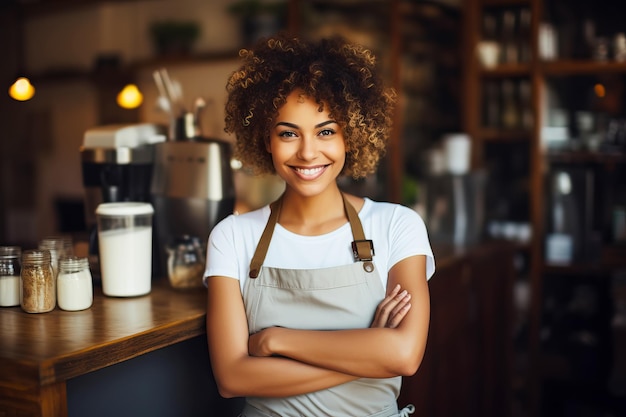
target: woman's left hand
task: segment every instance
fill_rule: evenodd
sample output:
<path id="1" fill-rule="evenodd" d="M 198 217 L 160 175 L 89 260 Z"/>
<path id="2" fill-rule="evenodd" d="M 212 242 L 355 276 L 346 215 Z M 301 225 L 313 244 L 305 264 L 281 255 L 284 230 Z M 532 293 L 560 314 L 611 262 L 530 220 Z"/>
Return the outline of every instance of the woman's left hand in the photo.
<path id="1" fill-rule="evenodd" d="M 400 287 L 398 284 L 381 302 L 377 307 L 373 321 L 369 328 L 396 328 L 401 322 L 404 317 L 405 317 L 411 306 L 410 302 L 411 296 L 406 290 L 400 291 Z"/>

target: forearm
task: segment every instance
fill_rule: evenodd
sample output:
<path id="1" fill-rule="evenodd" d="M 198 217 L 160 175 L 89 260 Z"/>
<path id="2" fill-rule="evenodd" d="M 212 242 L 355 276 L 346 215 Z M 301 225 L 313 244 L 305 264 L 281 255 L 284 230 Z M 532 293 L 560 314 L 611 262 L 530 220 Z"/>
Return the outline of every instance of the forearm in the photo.
<path id="1" fill-rule="evenodd" d="M 384 378 L 408 374 L 412 374 L 410 365 L 415 361 L 413 357 L 415 351 L 399 329 L 377 328 L 331 331 L 313 331 L 276 328 L 272 330 L 272 340 L 269 345 L 274 354 L 287 357 L 319 367 L 360 377 L 377 378 Z"/>
<path id="2" fill-rule="evenodd" d="M 273 357 L 257 357 L 245 356 L 230 363 L 226 366 L 214 365 L 214 371 L 221 395 L 225 397 L 250 396 L 269 397 L 283 397 L 304 394 L 332 387 L 356 379 L 356 377 L 331 370 L 321 368 L 287 358 Z"/>

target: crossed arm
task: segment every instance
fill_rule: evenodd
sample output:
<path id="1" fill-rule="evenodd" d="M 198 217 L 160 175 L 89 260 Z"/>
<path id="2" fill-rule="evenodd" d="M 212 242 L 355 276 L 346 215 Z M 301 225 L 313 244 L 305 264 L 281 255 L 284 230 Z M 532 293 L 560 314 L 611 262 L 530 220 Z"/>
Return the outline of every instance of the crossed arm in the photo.
<path id="1" fill-rule="evenodd" d="M 382 378 L 415 373 L 423 357 L 428 329 L 430 306 L 424 256 L 413 256 L 398 262 L 389 272 L 387 296 L 378 306 L 372 326 L 366 329 L 327 331 L 299 330 L 271 327 L 249 337 L 245 311 L 238 281 L 228 277 L 212 277 L 208 279 L 207 331 L 211 361 L 220 394 L 225 397 L 244 396 L 283 397 L 297 395 L 331 387 L 362 377 Z"/>

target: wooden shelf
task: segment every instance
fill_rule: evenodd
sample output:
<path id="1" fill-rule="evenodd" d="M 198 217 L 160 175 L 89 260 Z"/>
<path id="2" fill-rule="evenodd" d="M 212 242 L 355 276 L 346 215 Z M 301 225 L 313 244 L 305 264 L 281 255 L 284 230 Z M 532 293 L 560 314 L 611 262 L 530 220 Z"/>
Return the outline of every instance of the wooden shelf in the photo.
<path id="1" fill-rule="evenodd" d="M 173 56 L 169 57 L 165 56 L 159 57 L 155 57 L 145 60 L 136 62 L 131 64 L 130 67 L 134 69 L 141 69 L 161 67 L 166 67 L 212 63 L 229 60 L 234 60 L 239 58 L 239 50 L 232 50 L 230 51 L 225 51 L 207 52 L 184 56 Z"/>
<path id="2" fill-rule="evenodd" d="M 548 76 L 592 75 L 603 74 L 610 73 L 622 73 L 626 75 L 626 62 L 606 61 L 594 61 L 572 60 L 558 60 L 556 61 L 547 61 L 540 64 L 541 69 L 544 74 Z"/>
<path id="3" fill-rule="evenodd" d="M 484 78 L 499 78 L 522 77 L 529 77 L 531 74 L 531 65 L 528 63 L 518 63 L 516 64 L 500 64 L 493 68 L 482 68 L 480 71 L 480 75 Z"/>
<path id="4" fill-rule="evenodd" d="M 564 265 L 559 265 L 543 264 L 543 270 L 544 274 L 555 275 L 568 275 L 573 276 L 590 275 L 599 276 L 609 274 L 616 269 L 622 268 L 626 268 L 626 244 L 606 244 L 602 247 L 600 258 L 595 261 L 576 261 L 570 264 Z"/>
<path id="5" fill-rule="evenodd" d="M 524 6 L 528 6 L 531 0 L 483 0 L 483 6 L 488 7 L 503 7 Z"/>
<path id="6" fill-rule="evenodd" d="M 19 6 L 27 16 L 36 16 L 64 12 L 89 7 L 97 6 L 104 3 L 122 3 L 135 2 L 138 0 L 56 0 L 42 0 L 38 1 L 21 1 Z"/>
<path id="7" fill-rule="evenodd" d="M 479 130 L 477 134 L 477 138 L 481 139 L 486 142 L 505 142 L 526 141 L 530 140 L 532 135 L 530 131 L 520 130 L 512 130 L 492 128 L 484 128 Z"/>
<path id="8" fill-rule="evenodd" d="M 127 78 L 132 77 L 136 71 L 147 69 L 162 67 L 166 67 L 198 65 L 229 60 L 234 60 L 238 58 L 238 51 L 229 51 L 209 52 L 185 56 L 155 57 L 144 60 L 122 65 L 117 68 L 108 68 L 101 70 L 92 70 L 77 68 L 63 68 L 53 69 L 36 74 L 28 75 L 33 83 L 45 83 L 83 81 L 90 81 L 101 82 L 101 80 Z"/>
<path id="9" fill-rule="evenodd" d="M 554 151 L 547 154 L 546 156 L 549 162 L 554 163 L 588 164 L 602 164 L 609 165 L 619 163 L 626 163 L 626 153 L 609 153 L 601 152 L 579 151 L 562 151 L 560 152 Z"/>

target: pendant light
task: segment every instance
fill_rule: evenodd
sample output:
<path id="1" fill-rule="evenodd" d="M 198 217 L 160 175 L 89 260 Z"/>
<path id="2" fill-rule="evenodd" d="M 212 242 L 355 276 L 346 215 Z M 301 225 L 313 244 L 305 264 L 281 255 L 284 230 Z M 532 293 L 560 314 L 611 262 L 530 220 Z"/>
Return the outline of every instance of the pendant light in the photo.
<path id="1" fill-rule="evenodd" d="M 9 89 L 9 93 L 10 97 L 17 101 L 27 101 L 33 97 L 35 93 L 35 89 L 28 78 L 24 77 L 18 77 L 16 81 L 11 85 Z"/>
<path id="2" fill-rule="evenodd" d="M 17 73 L 18 75 L 16 81 L 9 87 L 8 92 L 10 97 L 17 101 L 26 101 L 31 99 L 35 93 L 35 89 L 28 78 L 24 76 L 25 72 L 22 70 L 24 58 L 24 21 L 22 8 L 18 5 L 17 12 L 17 25 L 18 29 L 17 40 L 17 53 L 16 57 L 19 70 Z"/>
<path id="3" fill-rule="evenodd" d="M 127 109 L 133 109 L 138 107 L 142 104 L 143 100 L 143 95 L 135 84 L 127 84 L 120 92 L 117 96 L 117 104 L 121 107 Z"/>

